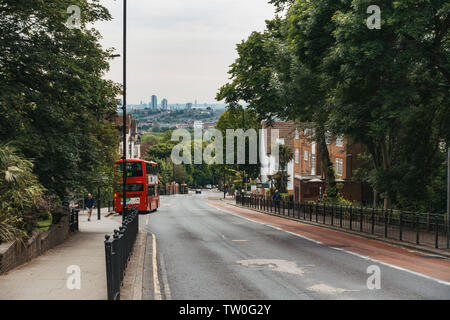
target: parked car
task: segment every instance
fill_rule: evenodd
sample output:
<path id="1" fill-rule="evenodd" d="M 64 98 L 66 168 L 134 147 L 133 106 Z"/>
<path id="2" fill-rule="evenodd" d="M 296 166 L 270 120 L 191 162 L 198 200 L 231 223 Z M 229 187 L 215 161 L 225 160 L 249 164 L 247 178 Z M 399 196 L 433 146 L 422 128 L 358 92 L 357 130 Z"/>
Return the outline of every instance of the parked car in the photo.
<path id="1" fill-rule="evenodd" d="M 197 194 L 201 194 L 202 193 L 202 189 L 198 188 L 195 190 L 196 195 Z"/>
<path id="2" fill-rule="evenodd" d="M 206 187 L 206 189 L 212 189 L 212 185 L 208 184 Z"/>

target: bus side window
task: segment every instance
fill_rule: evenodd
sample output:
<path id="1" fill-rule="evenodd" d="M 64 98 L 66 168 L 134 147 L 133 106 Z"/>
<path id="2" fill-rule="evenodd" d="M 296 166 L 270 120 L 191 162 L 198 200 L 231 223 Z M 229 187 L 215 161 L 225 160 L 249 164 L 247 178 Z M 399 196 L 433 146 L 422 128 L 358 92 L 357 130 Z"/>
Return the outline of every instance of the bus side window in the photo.
<path id="1" fill-rule="evenodd" d="M 155 187 L 153 186 L 149 186 L 148 189 L 148 196 L 155 196 Z"/>

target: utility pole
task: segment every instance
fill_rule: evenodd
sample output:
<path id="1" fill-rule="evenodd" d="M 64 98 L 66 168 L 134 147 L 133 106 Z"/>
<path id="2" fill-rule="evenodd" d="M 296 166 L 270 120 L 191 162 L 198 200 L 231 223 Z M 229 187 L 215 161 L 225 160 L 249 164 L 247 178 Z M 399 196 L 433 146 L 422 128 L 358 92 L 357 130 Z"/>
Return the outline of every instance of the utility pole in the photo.
<path id="1" fill-rule="evenodd" d="M 127 215 L 126 195 L 127 196 L 126 188 L 127 178 L 127 164 L 126 160 L 127 156 L 127 145 L 126 141 L 127 121 L 127 95 L 126 88 L 127 90 L 126 81 L 126 75 L 127 67 L 126 69 L 127 57 L 127 0 L 123 0 L 124 2 L 123 19 L 124 17 L 123 26 L 123 73 L 123 159 L 122 157 L 123 163 L 123 206 L 122 217 L 123 221 Z"/>
<path id="2" fill-rule="evenodd" d="M 447 213 L 446 217 L 447 231 L 447 249 L 450 249 L 450 147 L 448 147 L 448 153 L 447 164 L 448 168 L 447 173 L 448 178 L 447 185 Z"/>
<path id="3" fill-rule="evenodd" d="M 242 107 L 242 128 L 244 132 L 244 144 L 246 144 L 245 137 L 245 110 L 243 106 Z M 245 164 L 244 162 L 243 169 L 243 184 L 244 192 L 246 192 L 247 191 L 245 187 L 246 185 L 246 179 L 245 168 Z M 244 161 L 246 161 L 246 158 L 244 154 Z"/>
<path id="4" fill-rule="evenodd" d="M 100 187 L 98 187 L 97 192 L 97 210 L 98 220 L 101 220 L 101 198 L 100 194 L 101 192 Z"/>

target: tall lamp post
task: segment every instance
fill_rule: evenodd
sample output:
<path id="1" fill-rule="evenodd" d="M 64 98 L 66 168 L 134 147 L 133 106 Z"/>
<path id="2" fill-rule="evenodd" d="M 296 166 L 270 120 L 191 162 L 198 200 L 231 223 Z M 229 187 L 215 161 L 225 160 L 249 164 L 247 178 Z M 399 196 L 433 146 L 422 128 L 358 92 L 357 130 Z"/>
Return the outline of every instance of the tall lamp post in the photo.
<path id="1" fill-rule="evenodd" d="M 127 168 L 127 164 L 126 160 L 127 156 L 127 145 L 126 141 L 127 121 L 127 102 L 126 98 L 127 98 L 126 74 L 127 68 L 126 69 L 127 55 L 127 0 L 122 0 L 124 1 L 123 18 L 124 19 L 123 24 L 123 107 L 122 105 L 123 111 L 123 163 L 123 204 L 122 219 L 124 220 L 127 215 L 127 207 L 126 203 L 127 197 L 126 198 Z"/>
<path id="2" fill-rule="evenodd" d="M 447 173 L 448 177 L 447 178 L 447 213 L 446 217 L 447 237 L 447 249 L 450 249 L 450 147 L 448 147 L 448 154 L 447 165 L 448 163 Z"/>

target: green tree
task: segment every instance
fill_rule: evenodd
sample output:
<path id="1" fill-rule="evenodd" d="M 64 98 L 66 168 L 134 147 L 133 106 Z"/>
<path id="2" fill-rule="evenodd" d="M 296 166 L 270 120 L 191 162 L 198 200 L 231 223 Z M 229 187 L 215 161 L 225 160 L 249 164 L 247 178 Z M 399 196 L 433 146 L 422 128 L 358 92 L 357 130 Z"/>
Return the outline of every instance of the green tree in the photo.
<path id="1" fill-rule="evenodd" d="M 287 193 L 287 184 L 289 176 L 287 173 L 287 168 L 288 164 L 292 161 L 294 156 L 293 154 L 293 150 L 288 146 L 283 144 L 279 144 L 279 164 L 280 168 L 277 174 L 280 178 L 280 184 L 278 188 L 281 193 Z"/>
<path id="2" fill-rule="evenodd" d="M 328 115 L 326 111 L 327 99 L 327 92 L 322 80 L 325 75 L 320 68 L 321 58 L 326 54 L 328 46 L 332 44 L 332 35 L 326 22 L 327 14 L 322 14 L 311 18 L 302 13 L 312 5 L 309 1 L 299 1 L 289 9 L 287 18 L 277 17 L 273 20 L 266 22 L 267 28 L 264 33 L 253 32 L 247 40 L 237 45 L 237 51 L 239 56 L 230 68 L 231 81 L 219 89 L 217 100 L 224 100 L 232 106 L 238 106 L 241 99 L 249 104 L 249 108 L 256 111 L 260 118 L 267 120 L 269 126 L 273 119 L 290 120 L 300 123 L 307 123 L 313 130 L 314 134 L 312 138 L 317 141 L 324 175 L 328 185 L 329 197 L 336 197 L 337 193 L 334 172 L 332 167 L 326 142 L 327 126 Z M 329 8 L 328 13 L 331 17 L 335 5 L 328 3 Z"/>
<path id="3" fill-rule="evenodd" d="M 111 51 L 102 49 L 99 43 L 100 35 L 95 29 L 89 29 L 87 25 L 103 20 L 107 20 L 111 18 L 108 12 L 97 0 L 91 1 L 84 0 L 24 1 L 5 0 L 0 3 L 0 52 L 0 132 L 1 142 L 13 141 L 18 150 L 35 163 L 34 171 L 49 193 L 58 195 L 61 199 L 68 196 L 91 188 L 112 175 L 112 161 L 116 158 L 117 134 L 113 125 L 120 88 L 115 84 L 102 78 L 109 67 L 108 61 Z M 69 17 L 66 11 L 70 5 L 78 5 L 81 10 L 81 28 L 70 29 L 65 25 Z"/>
<path id="4" fill-rule="evenodd" d="M 425 191 L 433 184 L 445 161 L 445 156 L 439 147 L 444 141 L 449 142 L 448 127 L 442 124 L 450 122 L 449 87 L 450 56 L 448 50 L 450 21 L 448 1 L 405 1 L 399 2 L 358 0 L 341 7 L 333 16 L 334 27 L 333 36 L 335 40 L 322 64 L 328 75 L 326 80 L 329 88 L 330 123 L 336 131 L 345 133 L 356 141 L 364 144 L 372 157 L 373 167 L 369 179 L 374 189 L 383 195 L 385 208 L 390 208 L 393 200 L 404 208 L 424 208 L 430 200 Z M 380 30 L 368 30 L 365 23 L 367 17 L 366 8 L 371 4 L 376 4 L 382 8 L 382 24 Z"/>
<path id="5" fill-rule="evenodd" d="M 258 135 L 262 127 L 260 118 L 256 112 L 250 109 L 244 109 L 240 106 L 229 106 L 219 119 L 216 125 L 216 129 L 222 133 L 223 137 L 223 153 L 224 157 L 223 161 L 224 165 L 214 165 L 213 168 L 219 177 L 223 177 L 231 174 L 236 175 L 232 172 L 239 171 L 245 172 L 248 178 L 255 179 L 260 175 L 260 163 L 254 164 L 249 163 L 250 155 L 249 157 L 250 147 L 248 139 L 246 139 L 246 147 L 245 164 L 240 165 L 236 164 L 232 165 L 226 164 L 226 155 L 227 135 L 226 131 L 229 129 L 237 130 L 243 128 L 245 132 L 250 129 L 254 129 Z M 237 148 L 235 148 L 235 159 L 237 159 Z M 242 174 L 240 184 L 241 184 L 245 176 Z"/>

